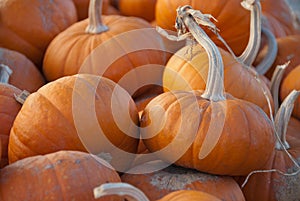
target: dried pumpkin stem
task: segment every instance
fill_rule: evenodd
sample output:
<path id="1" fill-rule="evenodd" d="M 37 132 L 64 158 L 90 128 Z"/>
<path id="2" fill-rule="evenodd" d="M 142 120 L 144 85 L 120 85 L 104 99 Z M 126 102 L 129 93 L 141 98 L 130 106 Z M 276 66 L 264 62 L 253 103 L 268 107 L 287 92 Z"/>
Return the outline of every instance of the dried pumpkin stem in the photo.
<path id="1" fill-rule="evenodd" d="M 261 8 L 260 1 L 258 0 L 244 0 L 240 3 L 244 8 L 251 11 L 250 30 L 250 35 L 249 40 L 247 46 L 244 51 L 238 58 L 241 62 L 248 66 L 251 66 L 254 61 L 256 57 L 260 47 L 261 37 Z"/>
<path id="2" fill-rule="evenodd" d="M 6 65 L 4 64 L 0 64 L 0 83 L 8 83 L 10 76 L 11 75 L 13 71 Z"/>
<path id="3" fill-rule="evenodd" d="M 205 32 L 198 24 L 206 26 L 213 31 L 217 31 L 217 29 L 213 23 L 209 20 L 212 18 L 214 19 L 211 15 L 207 14 L 203 14 L 199 11 L 193 10 L 190 6 L 180 7 L 177 11 L 177 21 L 182 22 L 181 27 L 186 27 L 187 29 L 195 39 L 206 51 L 208 55 L 209 59 L 209 65 L 208 76 L 206 85 L 206 89 L 202 95 L 202 97 L 208 99 L 212 101 L 218 101 L 225 100 L 224 91 L 224 68 L 222 58 L 220 53 L 217 47 Z"/>
<path id="4" fill-rule="evenodd" d="M 149 200 L 143 192 L 137 188 L 129 184 L 125 183 L 105 183 L 107 184 L 102 184 L 101 186 L 94 188 L 94 198 L 97 199 L 101 197 L 114 195 L 118 195 L 123 197 L 127 199 L 125 200 L 132 201 L 149 201 Z"/>
<path id="5" fill-rule="evenodd" d="M 300 93 L 300 91 L 293 90 L 285 99 L 281 105 L 275 117 L 275 128 L 276 132 L 280 139 L 281 140 L 277 140 L 276 145 L 276 149 L 280 150 L 289 149 L 290 147 L 286 139 L 286 133 L 289 121 L 294 107 L 294 103 L 295 101 L 298 97 Z"/>
<path id="6" fill-rule="evenodd" d="M 268 29 L 263 27 L 262 30 L 262 35 L 264 35 L 266 37 L 267 41 L 267 53 L 261 62 L 256 66 L 256 71 L 259 73 L 257 74 L 263 75 L 268 71 L 274 62 L 277 56 L 278 49 L 278 45 L 275 37 L 273 33 Z"/>
<path id="7" fill-rule="evenodd" d="M 276 114 L 279 108 L 279 90 L 280 86 L 283 76 L 285 70 L 289 64 L 291 62 L 284 63 L 286 64 L 276 66 L 276 67 L 272 76 L 271 83 L 271 93 L 273 98 L 274 106 L 274 110 L 275 114 Z"/>
<path id="8" fill-rule="evenodd" d="M 108 27 L 103 24 L 102 21 L 102 8 L 103 0 L 90 0 L 89 9 L 89 15 L 88 20 L 89 18 L 89 23 L 86 29 L 86 33 L 93 34 L 99 34 L 108 30 Z"/>

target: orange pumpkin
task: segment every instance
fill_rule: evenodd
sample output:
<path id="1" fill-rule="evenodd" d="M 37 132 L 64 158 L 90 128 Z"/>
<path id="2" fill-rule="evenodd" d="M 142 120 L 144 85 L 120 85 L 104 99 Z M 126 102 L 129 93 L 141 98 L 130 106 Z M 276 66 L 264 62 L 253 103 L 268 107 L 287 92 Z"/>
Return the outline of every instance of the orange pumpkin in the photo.
<path id="1" fill-rule="evenodd" d="M 72 0 L 30 0 L 26 1 L 22 0 L 1 1 L 0 12 L 1 17 L 0 24 L 0 46 L 6 48 L 18 51 L 27 57 L 36 65 L 41 69 L 44 54 L 47 47 L 54 37 L 69 26 L 77 21 L 76 9 Z"/>
<path id="2" fill-rule="evenodd" d="M 292 103 L 300 93 L 295 91 L 289 95 L 282 104 L 277 114 L 275 124 L 277 133 L 279 136 L 279 140 L 278 138 L 276 148 L 268 161 L 263 168 L 264 172 L 259 172 L 251 175 L 245 186 L 242 189 L 247 201 L 263 201 L 267 200 L 271 201 L 288 200 L 295 200 L 299 199 L 300 178 L 299 173 L 300 169 L 299 165 L 300 145 L 299 137 L 300 131 L 300 122 L 292 117 L 289 121 Z M 286 150 L 288 151 L 290 155 L 287 154 Z M 291 174 L 295 172 L 299 174 Z M 293 160 L 289 157 L 293 157 Z M 244 181 L 244 177 L 242 181 Z"/>
<path id="3" fill-rule="evenodd" d="M 281 100 L 283 101 L 288 95 L 292 90 L 300 90 L 300 62 L 298 66 L 297 66 L 291 71 L 289 73 L 284 79 L 281 86 L 280 95 Z M 294 105 L 293 116 L 300 120 L 300 97 L 295 101 Z"/>
<path id="4" fill-rule="evenodd" d="M 187 29 L 197 41 L 206 50 L 209 57 L 209 69 L 205 91 L 171 91 L 160 95 L 153 99 L 145 108 L 141 120 L 141 136 L 146 146 L 151 152 L 155 152 L 160 159 L 181 166 L 195 169 L 208 173 L 224 175 L 244 175 L 263 166 L 271 155 L 275 144 L 274 130 L 271 122 L 261 108 L 250 102 L 234 98 L 228 94 L 224 94 L 223 79 L 224 68 L 221 55 L 217 47 L 197 24 L 196 20 L 192 14 L 196 12 L 190 6 L 184 6 L 177 9 L 179 21 L 183 22 Z"/>
<path id="5" fill-rule="evenodd" d="M 3 167 L 8 164 L 8 146 L 10 130 L 13 125 L 16 116 L 21 108 L 21 104 L 17 102 L 15 96 L 21 94 L 22 92 L 21 90 L 10 84 L 8 84 L 10 69 L 6 66 L 2 64 L 0 64 L 0 106 L 1 104 L 0 111 L 0 138 L 1 150 L 0 152 L 2 152 L 1 157 L 0 168 Z"/>
<path id="6" fill-rule="evenodd" d="M 248 40 L 249 36 L 250 24 L 250 12 L 244 9 L 241 5 L 241 0 L 213 0 L 209 1 L 201 0 L 157 0 L 156 9 L 156 24 L 164 29 L 176 31 L 174 26 L 176 17 L 176 10 L 179 6 L 190 5 L 196 10 L 199 10 L 203 13 L 211 14 L 215 18 L 217 19 L 217 27 L 221 30 L 220 34 L 234 51 L 236 55 L 240 55 L 246 47 Z M 217 45 L 217 46 L 225 48 L 221 41 L 218 39 L 214 33 L 207 33 Z"/>
<path id="7" fill-rule="evenodd" d="M 94 189 L 94 196 L 96 199 L 99 198 L 113 196 L 118 195 L 126 198 L 126 200 L 131 201 L 149 201 L 149 200 L 145 194 L 139 189 L 129 184 L 125 183 L 111 183 L 107 184 L 103 184 L 100 186 Z M 171 193 L 156 201 L 221 201 L 221 200 L 214 196 L 210 194 L 201 191 L 189 190 L 179 190 L 181 191 L 176 191 Z"/>
<path id="8" fill-rule="evenodd" d="M 140 17 L 150 22 L 154 20 L 155 18 L 155 8 L 157 0 L 118 0 L 118 7 L 120 11 L 121 14 L 127 16 L 131 16 Z"/>
<path id="9" fill-rule="evenodd" d="M 34 92 L 35 91 L 45 84 L 45 80 L 43 76 L 39 71 L 35 65 L 26 57 L 22 54 L 18 52 L 4 48 L 0 48 L 0 64 L 3 64 L 8 66 L 12 72 L 9 78 L 9 83 L 14 86 L 23 90 L 26 90 L 30 92 Z"/>
<path id="10" fill-rule="evenodd" d="M 85 153 L 74 151 L 60 151 L 42 156 L 41 155 L 27 158 L 16 162 L 0 170 L 0 190 L 1 200 L 11 201 L 20 200 L 26 200 L 37 201 L 41 200 L 45 201 L 56 200 L 65 200 L 82 201 L 93 200 L 93 189 L 95 186 L 110 182 L 120 182 L 120 178 L 116 171 L 105 161 L 92 155 Z M 110 198 L 103 198 L 102 201 L 121 201 L 121 198 L 112 195 Z"/>
<path id="11" fill-rule="evenodd" d="M 151 200 L 156 200 L 160 199 L 170 193 L 175 191 L 182 190 L 193 190 L 202 191 L 208 193 L 217 197 L 222 200 L 227 201 L 241 201 L 245 200 L 242 192 L 240 188 L 234 179 L 230 177 L 226 176 L 219 176 L 208 174 L 193 170 L 176 166 L 170 166 L 158 171 L 152 172 L 143 173 L 142 171 L 151 170 L 151 166 L 155 165 L 152 163 L 147 163 L 140 166 L 135 167 L 129 171 L 130 173 L 123 174 L 121 177 L 121 181 L 132 185 L 144 192 L 147 197 Z"/>
<path id="12" fill-rule="evenodd" d="M 153 79 L 153 83 L 161 83 L 161 76 L 163 67 L 170 55 L 164 52 L 164 46 L 161 42 L 161 37 L 152 27 L 148 22 L 140 18 L 119 16 L 114 15 L 110 16 L 102 16 L 99 8 L 102 4 L 102 0 L 91 0 L 90 14 L 89 19 L 78 22 L 60 34 L 52 41 L 47 50 L 43 68 L 46 79 L 50 81 L 66 75 L 71 75 L 79 73 L 85 73 L 101 75 L 110 79 L 119 84 L 132 95 L 138 88 L 143 86 L 139 84 L 145 80 L 144 74 L 140 74 L 136 68 L 148 65 L 148 78 Z M 157 71 L 153 70 L 156 65 L 162 66 Z M 125 74 L 129 77 L 124 78 Z"/>
<path id="13" fill-rule="evenodd" d="M 9 145 L 9 163 L 31 156 L 39 154 L 45 154 L 61 150 L 70 150 L 87 151 L 105 157 L 119 171 L 123 171 L 128 168 L 133 157 L 128 153 L 136 153 L 139 140 L 139 130 L 137 126 L 139 119 L 138 113 L 135 105 L 131 97 L 125 90 L 109 79 L 93 75 L 81 74 L 80 75 L 68 76 L 49 83 L 40 88 L 37 92 L 30 94 L 23 105 L 15 120 L 10 134 Z"/>

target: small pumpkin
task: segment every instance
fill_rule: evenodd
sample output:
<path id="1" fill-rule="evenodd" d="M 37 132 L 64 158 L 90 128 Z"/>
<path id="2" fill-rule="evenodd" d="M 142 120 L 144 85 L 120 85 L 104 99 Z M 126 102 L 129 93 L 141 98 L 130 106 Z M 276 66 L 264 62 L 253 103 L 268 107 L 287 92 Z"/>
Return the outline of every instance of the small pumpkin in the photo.
<path id="1" fill-rule="evenodd" d="M 271 155 L 275 145 L 274 129 L 270 120 L 260 107 L 250 102 L 234 98 L 229 94 L 224 94 L 223 79 L 223 67 L 222 58 L 218 49 L 196 22 L 191 13 L 195 13 L 190 6 L 179 7 L 177 12 L 181 22 L 184 22 L 187 29 L 204 48 L 208 52 L 210 63 L 205 91 L 170 91 L 162 94 L 153 99 L 145 108 L 141 120 L 141 136 L 146 146 L 150 151 L 155 153 L 160 159 L 181 166 L 195 169 L 212 174 L 227 175 L 244 175 L 263 166 Z"/>
<path id="2" fill-rule="evenodd" d="M 118 195 L 126 198 L 126 200 L 131 201 L 149 201 L 149 200 L 145 194 L 139 189 L 129 184 L 125 183 L 112 183 L 108 184 L 103 184 L 100 186 L 94 189 L 94 195 L 95 199 L 108 196 Z M 221 200 L 214 196 L 210 194 L 201 191 L 189 190 L 179 190 L 181 191 L 176 191 L 171 193 L 156 201 L 221 201 Z"/>
<path id="3" fill-rule="evenodd" d="M 242 192 L 239 186 L 235 180 L 231 177 L 227 176 L 219 176 L 208 174 L 190 169 L 176 166 L 172 165 L 160 170 L 152 172 L 153 171 L 148 172 L 147 170 L 151 170 L 151 166 L 155 167 L 155 163 L 153 161 L 133 168 L 126 173 L 121 176 L 121 181 L 130 184 L 136 187 L 145 193 L 149 200 L 156 200 L 160 199 L 170 193 L 175 191 L 182 190 L 193 190 L 202 191 L 208 193 L 217 197 L 222 200 L 227 201 L 241 201 L 245 200 Z"/>
<path id="4" fill-rule="evenodd" d="M 11 74 L 9 77 L 9 84 L 13 85 L 16 87 L 29 92 L 33 92 L 35 91 L 45 84 L 45 80 L 43 76 L 36 66 L 26 57 L 22 54 L 16 51 L 11 50 L 4 48 L 0 48 L 0 64 L 4 64 L 10 68 Z"/>
<path id="5" fill-rule="evenodd" d="M 81 73 L 86 73 L 100 75 L 108 78 L 119 84 L 124 88 L 132 95 L 141 87 L 145 79 L 144 70 L 142 75 L 137 69 L 139 67 L 146 69 L 149 75 L 147 78 L 152 79 L 152 83 L 161 83 L 161 77 L 163 66 L 171 55 L 164 51 L 165 46 L 162 44 L 160 35 L 156 32 L 148 22 L 140 18 L 119 16 L 115 15 L 107 16 L 101 16 L 101 10 L 102 0 L 91 0 L 89 19 L 84 20 L 77 23 L 58 35 L 51 43 L 48 48 L 45 56 L 43 69 L 45 76 L 48 81 L 52 81 L 63 76 Z M 155 64 L 161 67 L 155 69 Z"/>
<path id="6" fill-rule="evenodd" d="M 11 71 L 8 66 L 6 66 L 2 64 L 0 64 L 0 106 L 1 104 L 0 111 L 0 140 L 1 148 L 0 152 L 2 152 L 1 156 L 0 165 L 0 169 L 8 164 L 8 146 L 10 130 L 13 125 L 16 116 L 21 108 L 21 103 L 17 102 L 15 96 L 19 96 L 22 92 L 20 89 L 8 83 L 9 78 Z"/>
<path id="7" fill-rule="evenodd" d="M 29 157 L 11 164 L 0 170 L 0 198 L 7 201 L 24 200 L 38 201 L 42 200 L 46 201 L 55 200 L 71 200 L 76 201 L 93 200 L 93 189 L 95 186 L 110 182 L 120 182 L 120 178 L 116 171 L 106 162 L 96 156 L 81 152 L 75 151 L 61 151 L 50 154 Z M 121 201 L 122 199 L 116 196 L 112 196 L 109 198 L 105 198 L 99 199 L 105 201 Z"/>
<path id="8" fill-rule="evenodd" d="M 201 0 L 175 0 L 171 1 L 167 0 L 157 0 L 156 9 L 156 24 L 161 27 L 168 30 L 176 31 L 174 25 L 176 17 L 176 10 L 179 6 L 190 5 L 196 10 L 199 10 L 203 13 L 207 13 L 213 16 L 218 22 L 218 27 L 221 31 L 220 34 L 225 40 L 232 49 L 236 55 L 240 55 L 246 47 L 248 40 L 249 36 L 250 24 L 250 12 L 244 9 L 241 5 L 241 0 L 213 0 L 209 1 Z M 224 49 L 225 47 L 212 31 L 211 33 L 208 34 L 216 44 Z"/>
<path id="9" fill-rule="evenodd" d="M 283 101 L 288 95 L 290 93 L 294 90 L 300 90 L 300 78 L 299 80 L 300 74 L 300 62 L 298 66 L 297 66 L 291 71 L 289 73 L 283 80 L 281 87 L 280 94 L 281 101 Z M 295 99 L 294 105 L 293 116 L 300 120 L 300 96 L 296 101 Z"/>
<path id="10" fill-rule="evenodd" d="M 46 84 L 37 91 L 29 95 L 24 103 L 15 120 L 10 132 L 9 147 L 9 161 L 11 163 L 24 158 L 40 154 L 46 154 L 61 150 L 76 150 L 89 152 L 102 157 L 109 161 L 119 171 L 123 171 L 130 166 L 134 153 L 136 153 L 139 140 L 139 128 L 137 127 L 139 119 L 138 113 L 135 105 L 130 95 L 118 85 L 109 79 L 93 75 L 85 74 L 79 74 L 81 75 L 67 76 Z"/>
<path id="11" fill-rule="evenodd" d="M 154 20 L 155 18 L 155 8 L 157 0 L 118 0 L 118 7 L 122 15 L 140 17 L 150 22 Z"/>
<path id="12" fill-rule="evenodd" d="M 0 20 L 0 46 L 6 48 L 20 52 L 30 59 L 35 65 L 41 69 L 42 65 L 43 57 L 47 47 L 56 35 L 77 21 L 77 15 L 73 0 L 26 0 L 28 1 L 20 0 L 7 0 L 5 1 L 1 1 L 0 10 L 1 19 Z"/>

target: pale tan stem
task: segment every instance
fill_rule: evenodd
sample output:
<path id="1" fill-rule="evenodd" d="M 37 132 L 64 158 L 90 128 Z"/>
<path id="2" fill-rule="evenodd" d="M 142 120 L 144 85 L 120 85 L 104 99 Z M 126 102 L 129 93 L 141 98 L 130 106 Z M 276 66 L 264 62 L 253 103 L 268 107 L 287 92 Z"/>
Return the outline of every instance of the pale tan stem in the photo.
<path id="1" fill-rule="evenodd" d="M 255 59 L 259 50 L 261 41 L 261 8 L 260 1 L 258 0 L 244 0 L 241 4 L 244 8 L 251 11 L 250 28 L 250 35 L 249 40 L 247 46 L 244 51 L 238 58 L 241 62 L 248 66 L 251 66 Z"/>
<path id="2" fill-rule="evenodd" d="M 30 94 L 28 91 L 24 90 L 19 94 L 14 94 L 15 100 L 21 104 L 23 105 L 25 101 Z"/>
<path id="3" fill-rule="evenodd" d="M 101 197 L 116 195 L 121 196 L 125 198 L 129 201 L 149 201 L 149 200 L 143 192 L 137 188 L 129 184 L 125 183 L 105 183 L 98 187 L 94 188 L 94 198 L 97 199 Z"/>
<path id="4" fill-rule="evenodd" d="M 271 93 L 273 98 L 274 106 L 274 113 L 276 114 L 279 108 L 279 92 L 280 86 L 283 76 L 285 70 L 289 64 L 291 62 L 284 63 L 286 64 L 276 66 L 276 67 L 273 73 L 271 81 Z"/>
<path id="5" fill-rule="evenodd" d="M 88 20 L 89 18 L 89 23 L 85 31 L 90 34 L 99 34 L 108 30 L 108 27 L 103 24 L 102 21 L 102 8 L 103 0 L 90 0 L 89 9 L 89 15 Z"/>
<path id="6" fill-rule="evenodd" d="M 286 139 L 286 133 L 289 121 L 294 107 L 294 103 L 295 101 L 298 97 L 300 93 L 300 91 L 293 90 L 285 99 L 281 105 L 275 117 L 275 130 L 279 138 L 276 143 L 276 149 L 280 150 L 289 149 L 290 147 Z"/>
<path id="7" fill-rule="evenodd" d="M 0 64 L 0 83 L 8 83 L 9 81 L 10 75 L 11 75 L 13 71 L 6 65 L 4 64 Z"/>
<path id="8" fill-rule="evenodd" d="M 263 75 L 270 69 L 275 60 L 277 56 L 278 49 L 278 45 L 276 39 L 274 35 L 271 31 L 266 28 L 263 27 L 262 30 L 262 34 L 266 37 L 267 41 L 267 53 L 261 62 L 256 66 L 256 71 L 259 73 L 257 74 Z"/>
<path id="9" fill-rule="evenodd" d="M 195 12 L 195 15 L 198 19 L 197 23 L 201 23 L 203 21 L 204 25 L 209 26 L 213 28 L 213 23 L 212 25 L 210 21 L 206 21 L 207 18 L 205 14 L 201 14 L 199 11 L 195 11 L 189 7 L 185 6 L 178 9 L 177 12 L 177 17 L 181 19 L 184 23 L 184 24 L 192 35 L 196 40 L 206 51 L 208 55 L 209 59 L 209 65 L 208 76 L 206 85 L 206 89 L 202 95 L 203 98 L 208 99 L 212 101 L 220 101 L 225 100 L 224 91 L 224 68 L 222 58 L 218 48 L 205 32 L 196 22 L 194 16 L 190 14 Z"/>

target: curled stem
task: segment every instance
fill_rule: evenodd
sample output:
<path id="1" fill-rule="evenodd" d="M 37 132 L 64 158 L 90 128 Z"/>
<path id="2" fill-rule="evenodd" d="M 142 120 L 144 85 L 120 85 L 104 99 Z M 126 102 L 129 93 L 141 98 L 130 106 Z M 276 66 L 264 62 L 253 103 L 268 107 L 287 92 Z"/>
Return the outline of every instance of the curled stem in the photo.
<path id="1" fill-rule="evenodd" d="M 11 75 L 13 71 L 6 65 L 4 64 L 0 64 L 0 83 L 8 83 L 10 76 Z"/>

